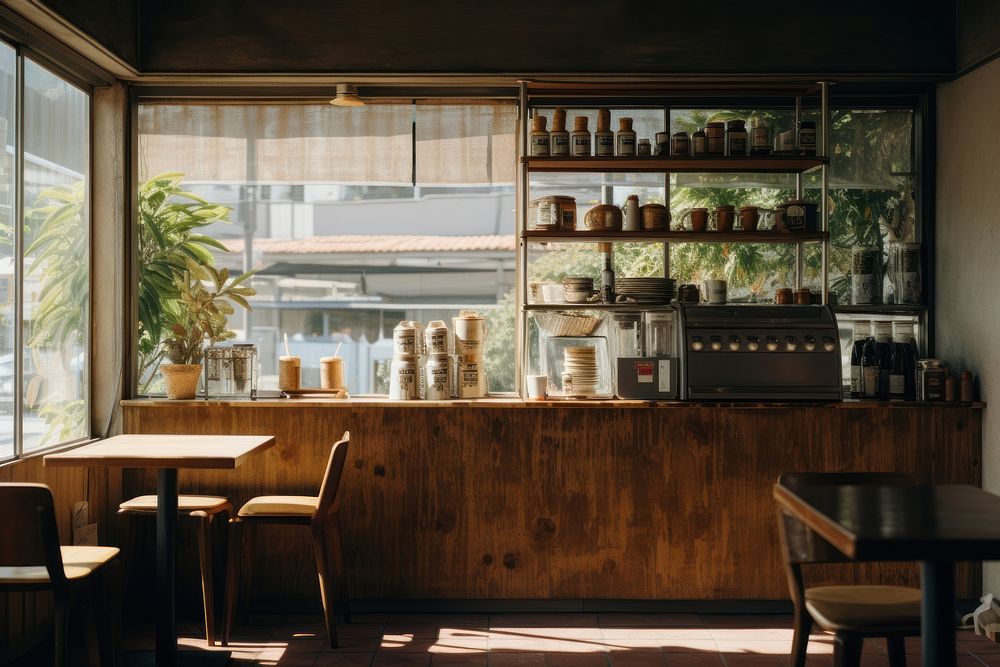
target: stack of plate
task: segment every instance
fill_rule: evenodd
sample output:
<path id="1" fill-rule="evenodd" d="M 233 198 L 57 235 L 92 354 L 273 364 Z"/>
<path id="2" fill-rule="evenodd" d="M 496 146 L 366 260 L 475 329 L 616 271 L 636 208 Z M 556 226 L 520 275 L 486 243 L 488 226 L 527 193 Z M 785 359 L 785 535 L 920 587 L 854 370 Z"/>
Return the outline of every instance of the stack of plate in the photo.
<path id="1" fill-rule="evenodd" d="M 572 394 L 578 394 L 590 395 L 596 393 L 599 385 L 599 373 L 596 353 L 598 348 L 589 346 L 565 347 L 564 354 L 564 371 L 572 376 Z"/>
<path id="2" fill-rule="evenodd" d="M 615 281 L 615 289 L 616 295 L 629 297 L 638 303 L 649 304 L 667 304 L 676 297 L 676 280 L 669 278 L 620 278 Z"/>

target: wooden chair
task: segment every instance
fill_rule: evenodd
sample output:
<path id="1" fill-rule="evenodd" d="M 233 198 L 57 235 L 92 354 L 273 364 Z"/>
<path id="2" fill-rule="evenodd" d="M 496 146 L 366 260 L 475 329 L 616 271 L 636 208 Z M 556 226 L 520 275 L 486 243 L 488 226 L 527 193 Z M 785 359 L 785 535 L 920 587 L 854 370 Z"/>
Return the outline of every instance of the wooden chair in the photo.
<path id="1" fill-rule="evenodd" d="M 44 484 L 0 483 L 0 592 L 51 591 L 54 616 L 54 664 L 59 667 L 67 664 L 67 646 L 72 605 L 81 594 L 88 597 L 94 609 L 101 663 L 104 667 L 114 667 L 119 664 L 121 611 L 117 548 L 96 546 L 60 546 L 52 493 Z"/>
<path id="2" fill-rule="evenodd" d="M 792 667 L 805 667 L 809 635 L 814 623 L 825 631 L 834 633 L 834 666 L 839 667 L 857 667 L 860 663 L 864 637 L 887 637 L 890 667 L 906 667 L 904 636 L 920 636 L 920 611 L 921 591 L 913 587 L 869 585 L 839 585 L 806 588 L 802 568 L 806 564 L 857 562 L 848 558 L 796 518 L 782 510 L 779 517 L 779 528 L 790 593 L 794 609 L 794 629 L 792 649 Z M 854 485 L 866 484 L 905 485 L 914 483 L 910 476 L 896 473 L 801 473 L 782 475 L 779 482 L 790 484 L 821 484 Z"/>
<path id="3" fill-rule="evenodd" d="M 233 506 L 226 497 L 191 495 L 178 495 L 178 513 L 193 519 L 197 524 L 196 536 L 200 567 L 206 640 L 209 645 L 215 645 L 215 632 L 212 523 L 215 517 L 221 514 L 231 517 L 233 513 Z M 157 510 L 157 495 L 143 495 L 121 503 L 118 513 L 122 520 L 123 535 L 121 543 L 128 551 L 131 547 L 131 517 L 147 517 L 155 519 Z"/>
<path id="4" fill-rule="evenodd" d="M 262 524 L 276 524 L 310 526 L 325 620 L 331 648 L 338 647 L 335 619 L 333 576 L 337 577 L 340 602 L 346 621 L 350 623 L 350 611 L 342 542 L 337 522 L 340 500 L 338 493 L 351 435 L 346 431 L 341 440 L 333 445 L 318 496 L 262 496 L 253 498 L 241 507 L 237 516 L 231 520 L 230 549 L 227 574 L 226 601 L 223 635 L 223 645 L 228 645 L 240 576 L 241 563 L 246 562 L 244 582 L 244 598 L 248 597 L 251 577 L 253 539 L 257 528 Z"/>

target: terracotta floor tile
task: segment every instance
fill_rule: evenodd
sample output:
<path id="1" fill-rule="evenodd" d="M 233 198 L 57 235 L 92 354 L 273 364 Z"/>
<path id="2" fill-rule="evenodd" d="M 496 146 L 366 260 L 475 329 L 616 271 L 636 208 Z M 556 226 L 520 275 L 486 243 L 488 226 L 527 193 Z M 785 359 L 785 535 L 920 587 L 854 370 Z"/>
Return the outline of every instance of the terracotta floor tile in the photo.
<path id="1" fill-rule="evenodd" d="M 698 653 L 674 653 L 665 655 L 667 667 L 724 667 L 724 663 L 720 654 Z"/>
<path id="2" fill-rule="evenodd" d="M 760 641 L 742 640 L 738 641 L 715 639 L 719 651 L 727 656 L 727 663 L 729 655 L 758 655 L 781 656 L 787 659 L 790 654 L 791 645 L 789 641 L 780 641 L 770 640 Z"/>
<path id="3" fill-rule="evenodd" d="M 787 655 L 779 657 L 775 655 L 743 654 L 722 654 L 727 667 L 787 667 L 788 661 Z"/>
<path id="4" fill-rule="evenodd" d="M 665 655 L 661 653 L 639 652 L 615 652 L 609 655 L 611 667 L 663 667 L 667 664 Z"/>
<path id="5" fill-rule="evenodd" d="M 389 624 L 383 627 L 383 633 L 395 635 L 407 634 L 416 637 L 434 638 L 442 636 L 481 633 L 484 637 L 487 630 L 487 626 L 449 624 L 411 624 Z"/>
<path id="6" fill-rule="evenodd" d="M 546 654 L 538 652 L 531 652 L 515 653 L 490 653 L 488 663 L 489 667 L 543 667 L 546 665 Z"/>
<path id="7" fill-rule="evenodd" d="M 466 653 L 486 652 L 488 646 L 488 639 L 484 637 L 415 638 L 404 635 L 387 635 L 383 636 L 379 649 L 379 653 Z"/>
<path id="8" fill-rule="evenodd" d="M 561 627 L 527 626 L 493 626 L 486 632 L 490 638 L 503 639 L 581 639 L 602 640 L 604 636 L 601 628 L 596 626 L 586 626 Z"/>
<path id="9" fill-rule="evenodd" d="M 657 613 L 644 614 L 638 613 L 603 613 L 598 615 L 599 624 L 603 628 L 619 628 L 659 627 L 666 628 L 691 627 L 707 627 L 703 617 L 695 614 L 679 614 Z"/>
<path id="10" fill-rule="evenodd" d="M 496 639 L 490 638 L 488 644 L 489 652 L 537 652 L 546 653 L 550 652 L 561 653 L 602 653 L 608 651 L 602 640 L 574 639 L 561 640 L 540 638 L 536 639 Z"/>
<path id="11" fill-rule="evenodd" d="M 703 626 L 711 629 L 717 628 L 793 628 L 793 617 L 789 615 L 753 615 L 747 614 L 725 615 L 713 615 L 707 614 L 703 617 Z"/>
<path id="12" fill-rule="evenodd" d="M 324 642 L 321 650 L 325 652 L 348 653 L 346 652 L 354 653 L 365 652 L 369 653 L 373 652 L 379 647 L 380 641 L 380 637 L 348 637 L 340 636 L 338 639 L 338 644 L 337 648 L 332 648 L 328 642 Z"/>
<path id="13" fill-rule="evenodd" d="M 724 627 L 722 628 L 709 628 L 710 635 L 714 640 L 737 641 L 785 641 L 791 643 L 793 636 L 793 630 L 788 628 L 772 627 L 760 627 L 740 628 Z"/>
<path id="14" fill-rule="evenodd" d="M 609 652 L 623 653 L 636 652 L 651 652 L 660 653 L 662 650 L 658 640 L 654 638 L 646 639 L 617 639 L 611 640 L 605 639 L 604 642 Z"/>
<path id="15" fill-rule="evenodd" d="M 984 637 L 980 637 L 970 634 L 967 635 L 963 633 L 958 636 L 957 643 L 958 646 L 976 655 L 996 654 L 1000 654 L 1000 644 L 992 641 Z"/>
<path id="16" fill-rule="evenodd" d="M 718 644 L 713 640 L 691 639 L 660 639 L 658 642 L 663 652 L 670 653 L 688 653 L 701 652 L 715 654 L 719 652 Z"/>
<path id="17" fill-rule="evenodd" d="M 546 667 L 608 667 L 608 655 L 599 653 L 584 654 L 578 653 L 572 654 L 558 653 L 546 653 Z"/>
<path id="18" fill-rule="evenodd" d="M 641 627 L 602 627 L 601 631 L 604 639 L 646 639 L 650 638 L 661 639 L 688 639 L 709 640 L 713 638 L 711 630 L 703 628 L 691 627 L 687 628 Z"/>
<path id="19" fill-rule="evenodd" d="M 489 658 L 487 653 L 473 654 L 452 654 L 442 653 L 433 655 L 431 661 L 431 667 L 487 667 Z"/>
<path id="20" fill-rule="evenodd" d="M 312 667 L 369 667 L 374 657 L 373 653 L 320 653 Z"/>
<path id="21" fill-rule="evenodd" d="M 490 615 L 489 628 L 504 627 L 598 627 L 597 614 L 581 613 L 499 613 Z"/>
<path id="22" fill-rule="evenodd" d="M 380 650 L 375 656 L 370 667 L 426 667 L 430 665 L 432 655 L 428 653 L 387 653 Z"/>

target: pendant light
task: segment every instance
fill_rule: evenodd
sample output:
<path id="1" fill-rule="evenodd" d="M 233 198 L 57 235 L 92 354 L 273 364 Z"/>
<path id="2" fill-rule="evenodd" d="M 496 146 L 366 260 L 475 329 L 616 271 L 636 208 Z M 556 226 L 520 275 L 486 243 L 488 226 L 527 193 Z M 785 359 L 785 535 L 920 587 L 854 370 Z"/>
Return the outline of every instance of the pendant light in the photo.
<path id="1" fill-rule="evenodd" d="M 365 102 L 359 98 L 356 86 L 352 84 L 337 84 L 336 89 L 336 97 L 329 102 L 333 105 L 349 107 L 364 106 Z"/>

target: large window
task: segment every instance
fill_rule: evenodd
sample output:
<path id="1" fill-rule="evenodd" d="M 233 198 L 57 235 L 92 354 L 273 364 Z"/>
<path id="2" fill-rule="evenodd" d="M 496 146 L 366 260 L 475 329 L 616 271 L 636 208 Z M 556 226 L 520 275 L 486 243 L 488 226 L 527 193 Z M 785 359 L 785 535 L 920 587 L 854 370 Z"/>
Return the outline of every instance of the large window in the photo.
<path id="1" fill-rule="evenodd" d="M 400 320 L 450 320 L 460 309 L 471 308 L 488 317 L 490 336 L 485 352 L 490 391 L 514 390 L 513 348 L 515 247 L 514 196 L 516 109 L 514 103 L 417 102 L 346 108 L 327 104 L 143 103 L 139 109 L 139 177 L 141 184 L 167 173 L 179 190 L 227 209 L 223 217 L 197 231 L 222 245 L 206 249 L 216 265 L 236 272 L 254 269 L 252 311 L 237 310 L 228 320 L 238 339 L 257 344 L 261 361 L 261 389 L 277 388 L 276 360 L 286 333 L 292 353 L 303 357 L 303 386 L 319 386 L 319 359 L 341 348 L 348 388 L 354 393 L 386 393 L 393 329 Z M 159 392 L 155 341 L 140 339 L 139 393 Z M 168 200 L 181 205 L 198 201 L 174 192 Z M 139 205 L 145 217 L 163 209 Z"/>
<path id="2" fill-rule="evenodd" d="M 89 331 L 90 275 L 89 189 L 90 99 L 86 92 L 6 44 L 0 44 L 0 131 L 6 139 L 0 172 L 0 379 L 0 459 L 12 457 L 24 452 L 89 436 Z"/>

